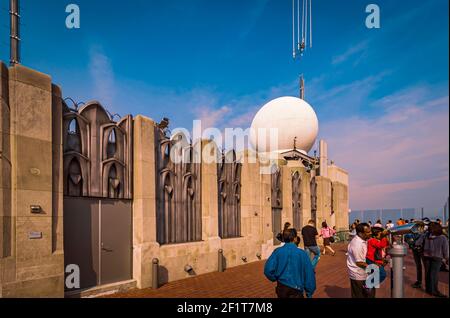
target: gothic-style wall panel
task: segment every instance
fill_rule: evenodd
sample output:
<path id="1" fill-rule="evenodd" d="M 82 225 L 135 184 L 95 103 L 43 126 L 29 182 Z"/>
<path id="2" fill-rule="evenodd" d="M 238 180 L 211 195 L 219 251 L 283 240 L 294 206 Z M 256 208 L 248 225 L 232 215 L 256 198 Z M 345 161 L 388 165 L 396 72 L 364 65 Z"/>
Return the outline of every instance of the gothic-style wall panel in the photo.
<path id="1" fill-rule="evenodd" d="M 335 186 L 332 182 L 330 189 L 331 187 L 331 215 L 333 215 L 337 209 L 335 205 L 338 203 L 335 197 Z"/>
<path id="2" fill-rule="evenodd" d="M 276 245 L 282 244 L 277 238 L 277 236 L 282 230 L 282 212 L 283 204 L 282 181 L 282 175 L 280 167 L 273 165 L 271 173 L 271 194 L 272 216 L 272 222 L 273 244 Z"/>
<path id="3" fill-rule="evenodd" d="M 218 213 L 219 223 L 219 236 L 222 238 L 227 238 L 240 237 L 241 233 L 241 212 L 240 208 L 241 202 L 241 176 L 242 164 L 237 161 L 235 152 L 231 151 L 227 155 L 223 154 L 221 160 L 218 165 L 218 205 L 219 209 Z"/>
<path id="4" fill-rule="evenodd" d="M 293 218 L 293 224 L 294 228 L 299 229 L 303 228 L 302 227 L 302 203 L 301 178 L 300 174 L 297 170 L 292 176 L 292 196 Z"/>
<path id="5" fill-rule="evenodd" d="M 193 159 L 195 155 L 193 146 L 187 141 L 184 135 L 179 134 L 170 139 L 161 128 L 155 127 L 155 136 L 156 140 L 155 145 L 157 177 L 156 183 L 157 185 L 157 239 L 160 244 L 168 244 L 201 241 L 202 237 L 201 216 L 201 168 L 200 163 L 194 163 Z"/>
<path id="6" fill-rule="evenodd" d="M 281 170 L 279 167 L 275 167 L 272 169 L 271 180 L 271 198 L 272 208 L 282 209 L 283 207 L 283 202 L 282 197 L 283 199 L 282 189 Z"/>
<path id="7" fill-rule="evenodd" d="M 98 102 L 92 102 L 77 110 L 71 109 L 64 104 L 63 119 L 64 176 L 64 192 L 65 196 L 88 197 L 96 197 L 126 199 L 132 199 L 132 119 L 130 115 L 123 117 L 119 122 L 115 122 L 103 107 Z"/>
<path id="8" fill-rule="evenodd" d="M 317 216 L 317 185 L 315 177 L 314 176 L 311 180 L 310 184 L 311 200 L 311 219 L 316 220 Z"/>

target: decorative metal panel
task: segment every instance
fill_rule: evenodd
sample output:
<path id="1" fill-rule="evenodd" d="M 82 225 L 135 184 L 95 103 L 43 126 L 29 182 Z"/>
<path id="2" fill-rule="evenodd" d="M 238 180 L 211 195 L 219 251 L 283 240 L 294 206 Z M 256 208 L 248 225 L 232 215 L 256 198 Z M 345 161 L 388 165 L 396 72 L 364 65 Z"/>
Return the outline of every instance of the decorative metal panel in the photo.
<path id="1" fill-rule="evenodd" d="M 303 228 L 302 227 L 302 198 L 301 183 L 302 181 L 301 176 L 299 172 L 295 172 L 292 176 L 292 196 L 293 218 L 293 222 L 294 228 L 299 229 Z"/>
<path id="2" fill-rule="evenodd" d="M 133 171 L 132 164 L 132 115 L 124 116 L 119 122 L 115 122 L 104 108 L 98 102 L 92 102 L 79 109 L 71 109 L 64 104 L 63 117 L 64 178 L 64 192 L 65 196 L 84 197 L 96 197 L 122 199 L 132 199 L 132 175 Z"/>
<path id="3" fill-rule="evenodd" d="M 283 202 L 282 197 L 283 199 L 282 190 L 281 169 L 277 168 L 274 168 L 271 175 L 271 198 L 272 208 L 276 208 L 281 209 L 283 208 Z"/>
<path id="4" fill-rule="evenodd" d="M 188 143 L 184 135 L 180 134 L 171 139 L 166 135 L 165 130 L 155 127 L 156 145 L 157 193 L 157 239 L 160 244 L 168 244 L 201 241 L 202 237 L 201 216 L 201 164 L 193 161 L 196 154 L 192 144 Z"/>
<path id="5" fill-rule="evenodd" d="M 274 245 L 278 245 L 282 243 L 275 237 L 280 233 L 282 229 L 282 217 L 283 199 L 282 201 L 283 196 L 282 191 L 282 177 L 281 170 L 278 166 L 273 166 L 272 170 L 271 179 L 271 193 L 272 215 L 272 223 L 273 241 Z"/>
<path id="6" fill-rule="evenodd" d="M 241 176 L 242 164 L 236 160 L 236 153 L 232 151 L 225 155 L 224 153 L 221 160 L 218 165 L 217 171 L 218 179 L 218 192 L 219 222 L 219 236 L 222 238 L 226 238 L 241 237 L 241 213 L 240 209 L 241 201 Z"/>
<path id="7" fill-rule="evenodd" d="M 314 176 L 311 180 L 310 184 L 311 200 L 311 219 L 315 220 L 317 222 L 316 217 L 317 219 L 317 185 L 315 177 Z"/>
<path id="8" fill-rule="evenodd" d="M 334 205 L 338 203 L 335 197 L 335 185 L 332 183 L 330 187 L 331 189 L 331 215 L 333 215 L 337 209 L 338 208 Z"/>

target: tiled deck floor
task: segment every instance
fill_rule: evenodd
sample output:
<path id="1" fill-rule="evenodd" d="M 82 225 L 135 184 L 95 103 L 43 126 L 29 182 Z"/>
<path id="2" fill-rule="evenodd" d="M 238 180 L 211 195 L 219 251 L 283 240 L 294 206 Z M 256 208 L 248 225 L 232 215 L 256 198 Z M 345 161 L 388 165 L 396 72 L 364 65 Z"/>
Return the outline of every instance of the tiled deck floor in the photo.
<path id="1" fill-rule="evenodd" d="M 112 297 L 125 298 L 129 297 L 134 298 L 275 298 L 275 284 L 268 281 L 263 274 L 264 261 L 262 261 L 229 269 L 222 273 L 216 272 L 166 284 L 157 290 L 148 289 L 140 290 L 132 290 L 128 292 L 109 296 Z M 337 250 L 336 256 L 326 255 L 321 257 L 317 270 L 317 290 L 313 298 L 350 298 L 350 286 L 346 266 L 346 244 L 337 244 L 333 247 Z M 405 297 L 410 298 L 430 298 L 423 290 L 412 289 L 411 285 L 415 282 L 416 273 L 414 263 L 410 251 L 405 260 Z M 388 269 L 388 277 L 377 292 L 377 298 L 390 298 L 390 273 Z M 441 271 L 439 278 L 440 292 L 449 295 L 449 274 Z"/>

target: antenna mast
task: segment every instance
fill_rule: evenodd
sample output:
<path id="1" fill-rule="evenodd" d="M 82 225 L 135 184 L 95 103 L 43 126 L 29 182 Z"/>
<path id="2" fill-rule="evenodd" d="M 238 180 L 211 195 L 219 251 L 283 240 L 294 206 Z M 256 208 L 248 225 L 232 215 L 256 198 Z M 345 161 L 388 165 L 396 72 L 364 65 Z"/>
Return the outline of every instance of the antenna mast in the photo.
<path id="1" fill-rule="evenodd" d="M 305 85 L 303 73 L 300 77 L 300 98 L 303 100 L 305 100 Z"/>
<path id="2" fill-rule="evenodd" d="M 20 63 L 20 11 L 19 0 L 10 0 L 10 62 L 11 66 L 13 66 Z"/>

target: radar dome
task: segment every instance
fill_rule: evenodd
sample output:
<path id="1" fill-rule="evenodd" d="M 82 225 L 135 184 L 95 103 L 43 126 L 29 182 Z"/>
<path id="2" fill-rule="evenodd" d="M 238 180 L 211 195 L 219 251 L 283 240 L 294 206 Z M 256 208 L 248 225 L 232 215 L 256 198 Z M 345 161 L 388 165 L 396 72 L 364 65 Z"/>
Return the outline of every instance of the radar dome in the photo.
<path id="1" fill-rule="evenodd" d="M 254 148 L 259 152 L 269 152 L 274 151 L 281 152 L 293 150 L 294 148 L 306 154 L 310 151 L 314 144 L 318 135 L 319 129 L 319 124 L 317 116 L 312 107 L 305 101 L 299 98 L 286 96 L 275 99 L 269 102 L 260 109 L 254 118 L 251 127 L 250 140 Z M 270 129 L 278 129 L 278 145 L 270 145 Z"/>

